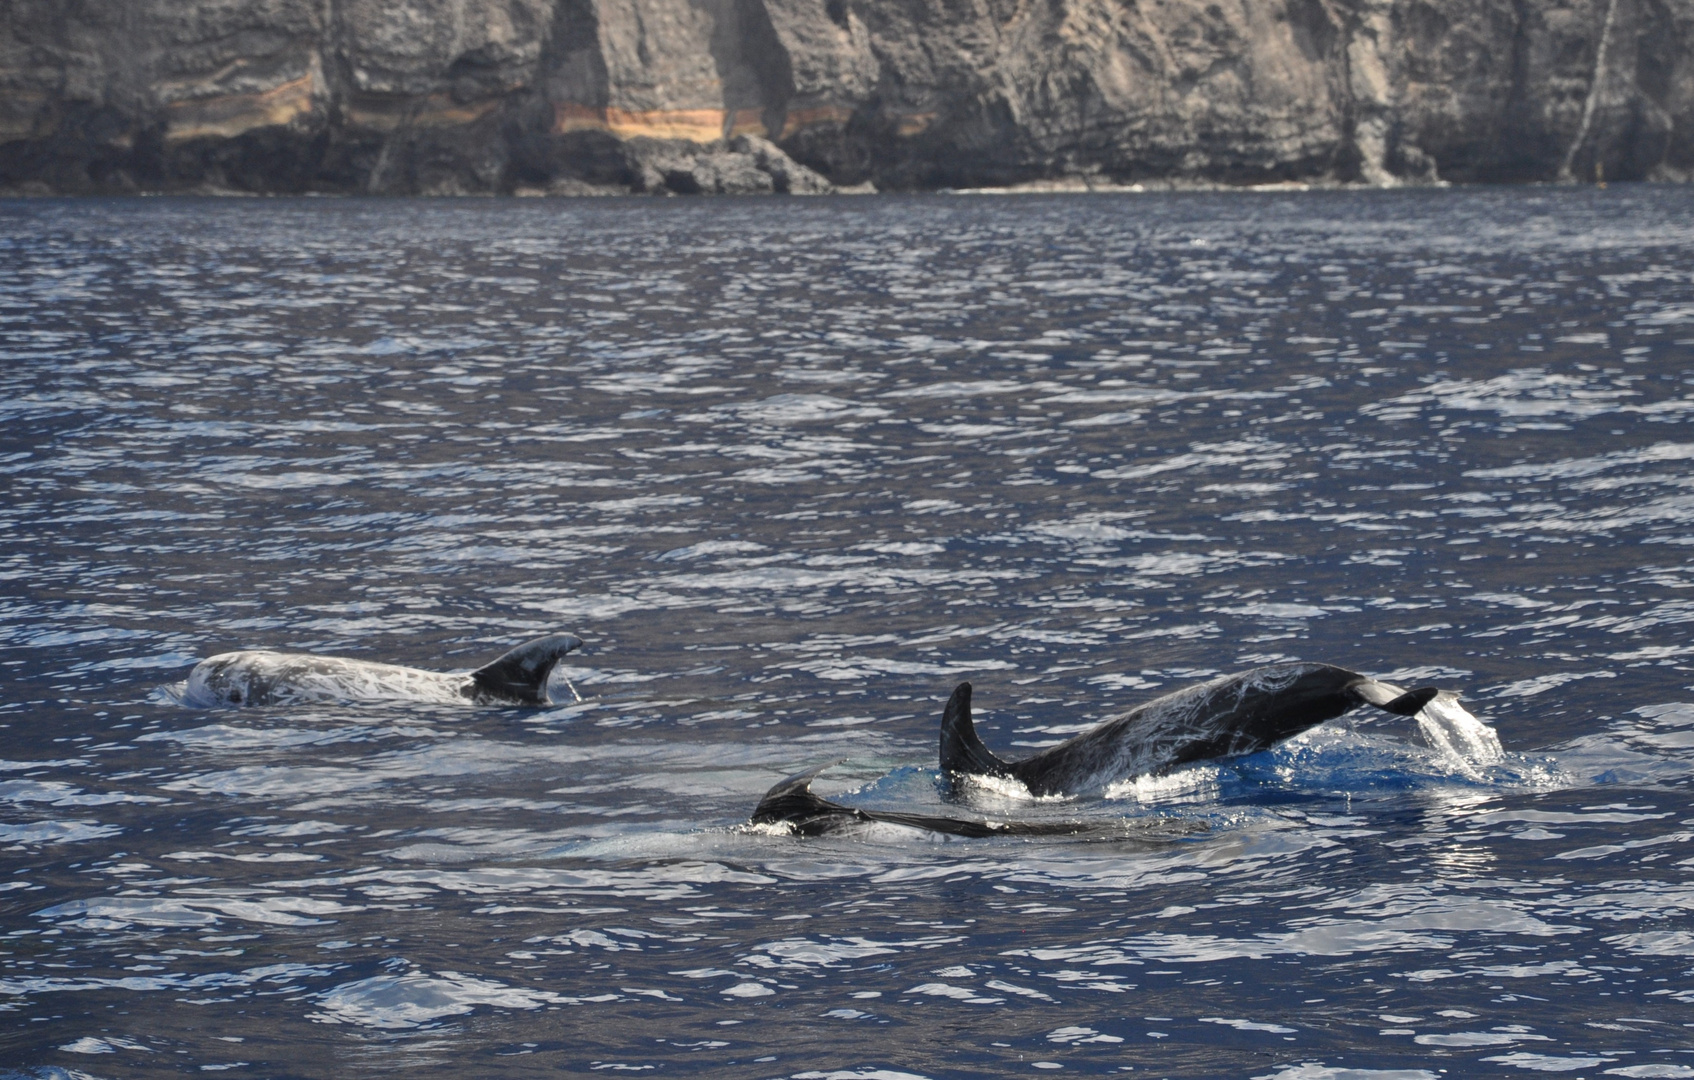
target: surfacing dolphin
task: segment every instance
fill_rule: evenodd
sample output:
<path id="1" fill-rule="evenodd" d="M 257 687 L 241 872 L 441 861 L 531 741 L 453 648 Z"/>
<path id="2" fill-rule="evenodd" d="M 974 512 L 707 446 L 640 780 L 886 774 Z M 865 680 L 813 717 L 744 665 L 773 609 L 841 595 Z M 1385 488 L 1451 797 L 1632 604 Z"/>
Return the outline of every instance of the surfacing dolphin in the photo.
<path id="1" fill-rule="evenodd" d="M 793 835 L 808 837 L 857 831 L 874 824 L 890 824 L 934 833 L 972 838 L 1001 837 L 1052 837 L 1065 836 L 1094 839 L 1168 840 L 1206 828 L 1201 824 L 1172 822 L 1162 819 L 1133 823 L 1121 820 L 1092 822 L 1064 821 L 1033 822 L 977 820 L 856 808 L 826 800 L 809 790 L 817 775 L 837 762 L 830 762 L 788 777 L 771 788 L 757 806 L 749 822 L 756 826 L 784 826 Z"/>
<path id="2" fill-rule="evenodd" d="M 971 683 L 960 683 L 945 706 L 940 735 L 940 766 L 945 774 L 986 776 L 1017 780 L 1037 796 L 1076 794 L 1101 789 L 1116 781 L 1163 774 L 1193 762 L 1253 754 L 1366 703 L 1402 716 L 1414 716 L 1441 691 L 1429 687 L 1408 691 L 1364 675 L 1327 664 L 1297 663 L 1266 666 L 1219 678 L 1157 698 L 1073 738 L 1020 761 L 1006 762 L 990 752 L 975 732 L 971 712 Z"/>
<path id="3" fill-rule="evenodd" d="M 546 706 L 552 703 L 546 687 L 555 663 L 584 643 L 572 634 L 556 634 L 526 642 L 472 672 L 438 672 L 374 662 L 309 654 L 265 651 L 240 651 L 216 655 L 198 663 L 190 674 L 182 697 L 188 704 L 261 706 L 324 701 L 409 701 L 450 704 Z"/>

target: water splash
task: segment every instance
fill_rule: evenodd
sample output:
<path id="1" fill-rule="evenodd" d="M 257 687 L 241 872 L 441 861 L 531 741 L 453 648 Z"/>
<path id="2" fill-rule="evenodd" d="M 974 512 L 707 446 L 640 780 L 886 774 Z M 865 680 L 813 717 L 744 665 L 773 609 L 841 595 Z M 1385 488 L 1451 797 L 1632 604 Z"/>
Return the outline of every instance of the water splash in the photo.
<path id="1" fill-rule="evenodd" d="M 1497 733 L 1463 706 L 1456 695 L 1444 691 L 1429 702 L 1416 716 L 1419 732 L 1425 742 L 1461 772 L 1472 778 L 1481 778 L 1480 767 L 1497 764 L 1503 759 L 1504 753 Z"/>

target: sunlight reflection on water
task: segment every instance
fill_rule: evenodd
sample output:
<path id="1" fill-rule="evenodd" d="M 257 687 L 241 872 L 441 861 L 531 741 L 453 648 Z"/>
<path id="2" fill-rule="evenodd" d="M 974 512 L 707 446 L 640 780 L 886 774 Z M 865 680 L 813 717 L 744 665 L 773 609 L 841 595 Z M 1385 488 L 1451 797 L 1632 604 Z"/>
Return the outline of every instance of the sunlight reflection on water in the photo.
<path id="1" fill-rule="evenodd" d="M 693 1069 L 740 1076 L 935 1077 L 1052 1069 L 1327 1080 L 1545 1071 L 1624 1076 L 1694 1075 L 1689 957 L 1694 763 L 1689 461 L 1694 459 L 1694 194 L 1625 184 L 1611 189 L 665 203 L 38 201 L 1 203 L 0 664 L 9 690 L 0 703 L 0 1076 L 527 1074 Z M 1039 799 L 988 783 L 951 798 L 935 771 L 941 702 L 962 678 L 978 685 L 984 739 L 1016 756 L 1062 740 L 1140 702 L 1223 672 L 1299 659 L 1337 663 L 1400 684 L 1451 689 L 1414 721 L 1362 709 L 1258 755 L 1115 784 L 1102 797 Z M 396 702 L 201 709 L 170 693 L 196 659 L 236 648 L 289 649 L 465 672 L 529 638 L 566 629 L 588 642 L 561 671 L 583 698 L 532 711 Z M 867 810 L 1122 823 L 1109 836 L 960 840 L 893 826 L 804 840 L 742 825 L 778 778 L 834 759 L 817 793 Z"/>

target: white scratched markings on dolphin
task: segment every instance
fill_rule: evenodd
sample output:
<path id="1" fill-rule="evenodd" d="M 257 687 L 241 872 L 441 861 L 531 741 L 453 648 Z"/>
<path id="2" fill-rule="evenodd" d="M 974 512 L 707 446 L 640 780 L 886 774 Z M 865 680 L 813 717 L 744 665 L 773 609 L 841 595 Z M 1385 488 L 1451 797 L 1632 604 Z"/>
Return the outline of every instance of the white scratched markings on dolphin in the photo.
<path id="1" fill-rule="evenodd" d="M 562 658 L 582 645 L 582 640 L 571 634 L 554 634 L 519 645 L 485 666 L 469 672 L 437 672 L 389 664 L 309 654 L 254 650 L 220 654 L 199 662 L 190 674 L 182 694 L 185 703 L 204 706 L 226 705 L 261 706 L 314 701 L 410 701 L 419 703 L 540 706 L 552 704 L 547 687 L 553 669 Z"/>

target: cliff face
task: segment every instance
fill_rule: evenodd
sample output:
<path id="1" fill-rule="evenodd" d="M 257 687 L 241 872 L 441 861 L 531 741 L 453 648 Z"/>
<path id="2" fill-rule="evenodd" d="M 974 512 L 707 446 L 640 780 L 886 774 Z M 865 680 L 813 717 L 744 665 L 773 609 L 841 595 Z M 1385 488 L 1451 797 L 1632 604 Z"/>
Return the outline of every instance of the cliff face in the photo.
<path id="1" fill-rule="evenodd" d="M 1088 182 L 1329 180 L 1373 183 L 1646 178 L 1687 180 L 1694 172 L 1694 0 L 0 0 L 0 188 L 27 191 L 239 190 L 404 193 L 820 190 L 870 180 L 883 189 L 992 185 L 1077 176 Z"/>

